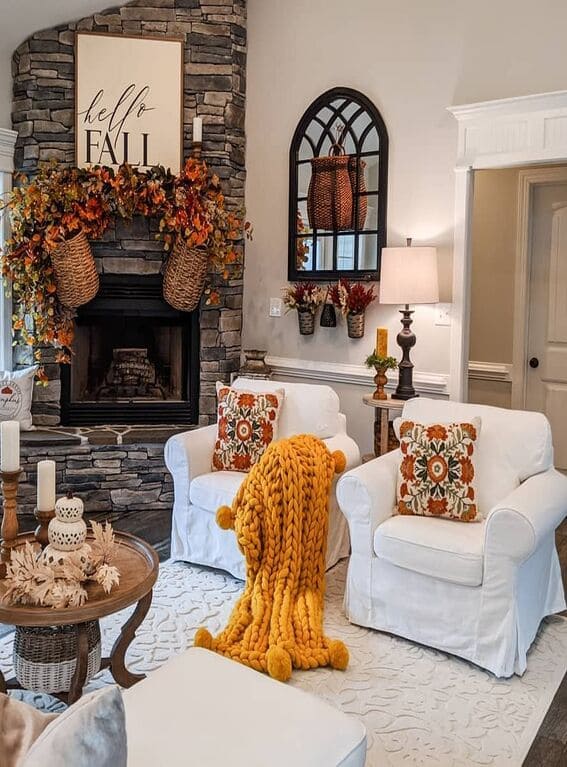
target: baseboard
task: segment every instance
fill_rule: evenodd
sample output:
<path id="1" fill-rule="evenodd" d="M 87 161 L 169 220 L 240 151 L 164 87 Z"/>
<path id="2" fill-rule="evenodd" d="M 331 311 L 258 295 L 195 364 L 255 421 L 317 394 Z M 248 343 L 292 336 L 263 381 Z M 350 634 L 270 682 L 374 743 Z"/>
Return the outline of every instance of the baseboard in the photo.
<path id="1" fill-rule="evenodd" d="M 304 379 L 320 383 L 337 383 L 364 386 L 370 388 L 374 387 L 374 371 L 370 370 L 364 366 L 345 363 L 318 361 L 284 357 L 268 356 L 265 361 L 272 367 L 274 373 L 292 378 Z M 449 374 L 429 373 L 414 371 L 414 385 L 418 394 L 449 397 Z M 387 389 L 393 389 L 397 384 L 397 374 L 394 370 L 388 377 Z"/>

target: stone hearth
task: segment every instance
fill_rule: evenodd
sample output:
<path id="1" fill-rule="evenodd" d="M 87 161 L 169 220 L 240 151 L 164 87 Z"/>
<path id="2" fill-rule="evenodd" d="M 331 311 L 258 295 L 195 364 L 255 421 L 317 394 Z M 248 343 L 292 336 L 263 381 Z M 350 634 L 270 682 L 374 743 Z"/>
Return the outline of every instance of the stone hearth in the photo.
<path id="1" fill-rule="evenodd" d="M 72 490 L 83 499 L 87 513 L 105 514 L 148 510 L 168 512 L 173 504 L 173 483 L 164 463 L 163 450 L 165 441 L 172 435 L 188 427 L 133 427 L 55 428 L 22 433 L 21 460 L 24 473 L 20 481 L 18 498 L 21 529 L 34 528 L 33 512 L 36 502 L 36 478 L 38 461 L 48 459 L 55 460 L 58 495 Z"/>

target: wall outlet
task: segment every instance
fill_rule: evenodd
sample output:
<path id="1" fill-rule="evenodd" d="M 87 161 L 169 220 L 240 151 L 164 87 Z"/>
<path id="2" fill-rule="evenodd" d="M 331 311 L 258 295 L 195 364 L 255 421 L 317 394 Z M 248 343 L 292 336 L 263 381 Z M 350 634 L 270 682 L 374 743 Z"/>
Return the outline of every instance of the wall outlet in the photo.
<path id="1" fill-rule="evenodd" d="M 282 317 L 282 303 L 283 303 L 281 298 L 270 298 L 269 311 L 269 317 Z"/>
<path id="2" fill-rule="evenodd" d="M 451 305 L 447 303 L 437 303 L 435 311 L 435 325 L 440 326 L 451 326 Z"/>

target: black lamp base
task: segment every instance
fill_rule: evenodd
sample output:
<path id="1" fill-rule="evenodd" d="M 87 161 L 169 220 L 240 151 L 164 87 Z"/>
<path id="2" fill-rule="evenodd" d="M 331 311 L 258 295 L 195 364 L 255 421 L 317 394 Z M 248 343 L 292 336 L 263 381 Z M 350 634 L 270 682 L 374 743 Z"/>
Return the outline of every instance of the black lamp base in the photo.
<path id="1" fill-rule="evenodd" d="M 400 311 L 402 318 L 401 320 L 403 327 L 396 339 L 402 351 L 402 359 L 399 364 L 399 380 L 395 393 L 392 394 L 392 399 L 403 400 L 407 400 L 419 396 L 416 392 L 413 386 L 413 364 L 410 358 L 410 349 L 416 344 L 416 336 L 411 330 L 412 318 L 413 310 L 409 310 L 409 305 L 406 304 L 404 309 Z"/>

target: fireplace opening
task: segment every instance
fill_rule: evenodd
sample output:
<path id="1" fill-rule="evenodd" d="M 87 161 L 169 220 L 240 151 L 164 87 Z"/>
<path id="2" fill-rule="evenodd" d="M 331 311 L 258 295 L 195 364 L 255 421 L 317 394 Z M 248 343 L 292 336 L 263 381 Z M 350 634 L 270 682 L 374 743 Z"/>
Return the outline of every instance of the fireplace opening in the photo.
<path id="1" fill-rule="evenodd" d="M 63 425 L 185 423 L 196 423 L 198 419 L 199 343 L 198 312 L 186 313 L 176 311 L 163 300 L 160 276 L 102 275 L 100 290 L 95 299 L 79 309 L 76 320 L 74 351 L 71 365 L 62 366 L 62 421 Z"/>

